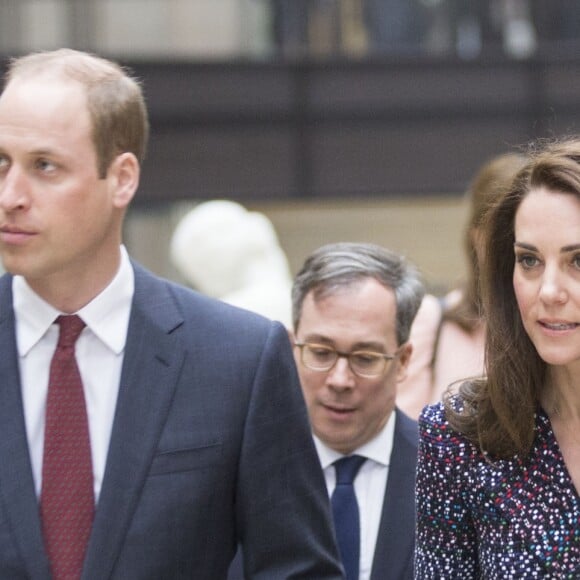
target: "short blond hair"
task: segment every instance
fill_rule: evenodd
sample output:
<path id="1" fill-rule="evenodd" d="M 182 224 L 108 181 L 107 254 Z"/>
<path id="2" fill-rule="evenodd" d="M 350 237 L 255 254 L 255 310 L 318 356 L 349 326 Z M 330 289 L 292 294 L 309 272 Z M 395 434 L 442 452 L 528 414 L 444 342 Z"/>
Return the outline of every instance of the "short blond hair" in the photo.
<path id="1" fill-rule="evenodd" d="M 87 53 L 70 49 L 60 49 L 35 53 L 14 59 L 10 62 L 5 79 L 5 88 L 11 82 L 17 79 L 35 76 L 39 73 L 49 74 L 78 82 L 86 89 L 88 108 L 92 124 L 92 138 L 96 150 L 99 176 L 103 178 L 114 158 L 121 153 L 130 152 L 134 154 L 141 164 L 145 156 L 149 132 L 149 124 L 146 106 L 140 83 L 118 64 L 103 58 Z"/>

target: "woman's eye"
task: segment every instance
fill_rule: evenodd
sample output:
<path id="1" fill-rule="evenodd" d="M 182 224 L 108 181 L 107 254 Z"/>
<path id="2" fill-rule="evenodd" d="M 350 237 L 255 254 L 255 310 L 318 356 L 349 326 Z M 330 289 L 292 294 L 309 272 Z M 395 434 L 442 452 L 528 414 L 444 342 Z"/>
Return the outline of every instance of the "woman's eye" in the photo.
<path id="1" fill-rule="evenodd" d="M 522 265 L 523 269 L 530 269 L 538 265 L 539 261 L 537 257 L 532 255 L 524 254 L 517 256 L 517 262 Z"/>

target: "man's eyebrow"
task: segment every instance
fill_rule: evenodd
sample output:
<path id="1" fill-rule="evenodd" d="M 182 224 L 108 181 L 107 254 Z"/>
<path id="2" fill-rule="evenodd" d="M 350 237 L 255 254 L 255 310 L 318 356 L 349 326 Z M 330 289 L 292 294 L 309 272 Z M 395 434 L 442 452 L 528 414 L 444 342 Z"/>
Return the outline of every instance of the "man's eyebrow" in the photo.
<path id="1" fill-rule="evenodd" d="M 39 148 L 41 149 L 36 149 L 29 152 L 29 155 L 34 156 L 54 156 L 59 154 L 57 150 L 48 148 Z"/>
<path id="2" fill-rule="evenodd" d="M 349 350 L 351 352 L 364 351 L 371 351 L 375 352 L 384 353 L 384 345 L 378 342 L 370 341 L 363 341 L 361 342 L 357 342 L 353 344 Z"/>

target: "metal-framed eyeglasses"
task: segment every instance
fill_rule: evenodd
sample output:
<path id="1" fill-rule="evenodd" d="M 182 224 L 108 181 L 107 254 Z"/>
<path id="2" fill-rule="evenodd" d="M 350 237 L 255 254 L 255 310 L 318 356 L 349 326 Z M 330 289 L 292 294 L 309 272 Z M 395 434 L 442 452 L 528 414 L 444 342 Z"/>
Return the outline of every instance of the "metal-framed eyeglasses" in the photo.
<path id="1" fill-rule="evenodd" d="M 295 342 L 294 346 L 300 350 L 300 359 L 302 364 L 307 368 L 314 371 L 323 372 L 328 372 L 334 367 L 339 358 L 345 358 L 352 372 L 356 375 L 363 378 L 375 378 L 383 375 L 391 362 L 398 356 L 399 351 L 393 354 L 386 354 L 373 351 L 358 350 L 346 353 L 327 345 L 305 342 Z"/>

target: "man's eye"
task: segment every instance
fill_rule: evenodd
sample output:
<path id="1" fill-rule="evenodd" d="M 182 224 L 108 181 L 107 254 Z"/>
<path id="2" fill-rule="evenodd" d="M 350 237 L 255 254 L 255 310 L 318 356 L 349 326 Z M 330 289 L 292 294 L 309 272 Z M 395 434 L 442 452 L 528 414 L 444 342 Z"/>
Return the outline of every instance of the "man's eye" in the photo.
<path id="1" fill-rule="evenodd" d="M 332 353 L 332 351 L 328 349 L 315 348 L 311 348 L 311 353 L 312 351 L 313 355 L 320 359 L 324 358 L 328 358 Z"/>
<path id="2" fill-rule="evenodd" d="M 51 172 L 55 170 L 56 169 L 56 165 L 52 162 L 48 160 L 44 159 L 38 159 L 35 163 L 35 167 L 42 172 Z"/>
<path id="3" fill-rule="evenodd" d="M 352 357 L 353 357 L 354 361 L 357 365 L 366 366 L 374 364 L 382 358 L 380 355 L 372 353 L 353 353 Z"/>

